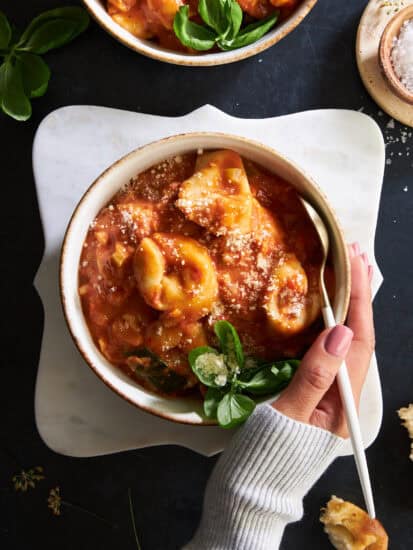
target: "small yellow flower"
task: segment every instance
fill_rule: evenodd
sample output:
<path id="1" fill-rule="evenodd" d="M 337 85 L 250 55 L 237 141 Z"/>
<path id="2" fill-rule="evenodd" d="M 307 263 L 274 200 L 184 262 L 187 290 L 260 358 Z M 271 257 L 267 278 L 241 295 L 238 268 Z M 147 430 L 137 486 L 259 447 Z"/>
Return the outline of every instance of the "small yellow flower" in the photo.
<path id="1" fill-rule="evenodd" d="M 35 488 L 36 482 L 44 479 L 43 468 L 39 466 L 35 466 L 37 467 L 32 468 L 27 471 L 23 470 L 19 473 L 13 476 L 12 481 L 14 485 L 14 490 L 19 491 L 25 492 L 30 488 Z"/>
<path id="2" fill-rule="evenodd" d="M 62 502 L 60 493 L 60 489 L 61 488 L 58 487 L 51 489 L 49 494 L 48 501 L 48 506 L 52 511 L 53 515 L 60 516 L 61 514 L 61 506 Z"/>

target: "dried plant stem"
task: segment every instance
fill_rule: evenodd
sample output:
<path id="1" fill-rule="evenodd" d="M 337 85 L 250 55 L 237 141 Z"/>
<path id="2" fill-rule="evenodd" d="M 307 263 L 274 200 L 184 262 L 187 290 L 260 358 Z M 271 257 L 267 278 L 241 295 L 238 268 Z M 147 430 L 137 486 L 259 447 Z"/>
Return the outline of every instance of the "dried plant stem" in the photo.
<path id="1" fill-rule="evenodd" d="M 85 513 L 106 524 L 113 528 L 113 525 L 104 518 L 80 506 L 76 505 L 64 500 L 61 500 L 61 504 L 69 508 L 71 508 L 82 512 Z"/>
<path id="2" fill-rule="evenodd" d="M 129 507 L 132 524 L 137 548 L 138 550 L 142 550 L 141 547 L 138 536 L 136 528 L 135 518 L 132 499 L 131 489 L 129 487 L 128 491 Z"/>

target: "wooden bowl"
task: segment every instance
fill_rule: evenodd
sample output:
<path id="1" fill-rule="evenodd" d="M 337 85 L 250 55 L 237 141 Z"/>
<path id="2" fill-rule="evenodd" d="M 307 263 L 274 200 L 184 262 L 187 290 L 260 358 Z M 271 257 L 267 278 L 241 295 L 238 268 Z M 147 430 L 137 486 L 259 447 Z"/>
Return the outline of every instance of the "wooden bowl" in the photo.
<path id="1" fill-rule="evenodd" d="M 347 315 L 350 293 L 350 262 L 344 236 L 333 210 L 320 189 L 300 168 L 276 151 L 255 141 L 231 135 L 205 132 L 183 134 L 166 138 L 144 146 L 130 153 L 115 163 L 99 176 L 80 200 L 71 218 L 63 243 L 60 267 L 60 290 L 64 314 L 71 334 L 78 349 L 85 361 L 102 381 L 123 398 L 143 410 L 172 421 L 195 425 L 205 425 L 216 423 L 205 417 L 201 400 L 188 397 L 172 398 L 162 397 L 146 390 L 112 364 L 100 353 L 91 336 L 84 316 L 78 292 L 78 267 L 84 240 L 91 222 L 103 206 L 107 204 L 116 192 L 134 176 L 166 158 L 199 149 L 232 149 L 290 182 L 304 198 L 312 204 L 323 217 L 330 233 L 332 256 L 336 285 L 333 309 L 338 323 L 343 323 Z"/>
<path id="2" fill-rule="evenodd" d="M 409 19 L 413 19 L 413 4 L 408 6 L 396 14 L 389 22 L 386 26 L 382 35 L 379 48 L 379 59 L 383 73 L 390 87 L 398 97 L 409 104 L 413 104 L 413 93 L 409 92 L 401 82 L 394 69 L 391 59 L 391 54 L 393 47 L 394 38 L 399 36 L 403 23 Z"/>
<path id="3" fill-rule="evenodd" d="M 141 39 L 136 37 L 111 18 L 106 9 L 106 0 L 82 0 L 89 12 L 103 29 L 124 45 L 137 52 L 148 57 L 171 64 L 191 66 L 211 66 L 232 63 L 256 55 L 275 44 L 296 28 L 315 5 L 318 0 L 302 0 L 295 10 L 283 21 L 277 25 L 259 40 L 247 46 L 235 50 L 218 52 L 195 54 L 175 51 L 161 47 L 153 41 Z"/>

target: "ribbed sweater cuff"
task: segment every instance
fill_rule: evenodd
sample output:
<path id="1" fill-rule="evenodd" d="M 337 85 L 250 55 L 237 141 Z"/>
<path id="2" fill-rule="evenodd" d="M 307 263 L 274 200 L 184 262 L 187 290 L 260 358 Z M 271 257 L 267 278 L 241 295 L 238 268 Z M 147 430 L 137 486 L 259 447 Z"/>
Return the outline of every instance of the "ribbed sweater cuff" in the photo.
<path id="1" fill-rule="evenodd" d="M 302 498 L 336 457 L 344 440 L 322 429 L 292 420 L 269 406 L 259 406 L 243 427 L 239 429 L 216 465 L 206 490 L 202 520 L 193 540 L 186 546 L 184 550 L 275 550 L 279 546 L 285 525 L 302 517 Z"/>

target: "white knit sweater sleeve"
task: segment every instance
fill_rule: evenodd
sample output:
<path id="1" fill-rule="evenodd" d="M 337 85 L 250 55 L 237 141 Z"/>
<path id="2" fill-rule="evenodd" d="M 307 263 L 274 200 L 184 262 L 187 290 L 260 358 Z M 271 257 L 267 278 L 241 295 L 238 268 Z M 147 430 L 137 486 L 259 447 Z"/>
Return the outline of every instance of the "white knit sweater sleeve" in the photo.
<path id="1" fill-rule="evenodd" d="M 217 462 L 206 489 L 202 519 L 194 538 L 185 546 L 183 550 L 275 550 L 279 547 L 286 524 L 301 519 L 303 512 L 302 500 L 304 496 L 331 463 L 336 458 L 344 440 L 322 429 L 294 421 L 266 405 L 257 408 L 252 416 L 236 434 Z"/>

